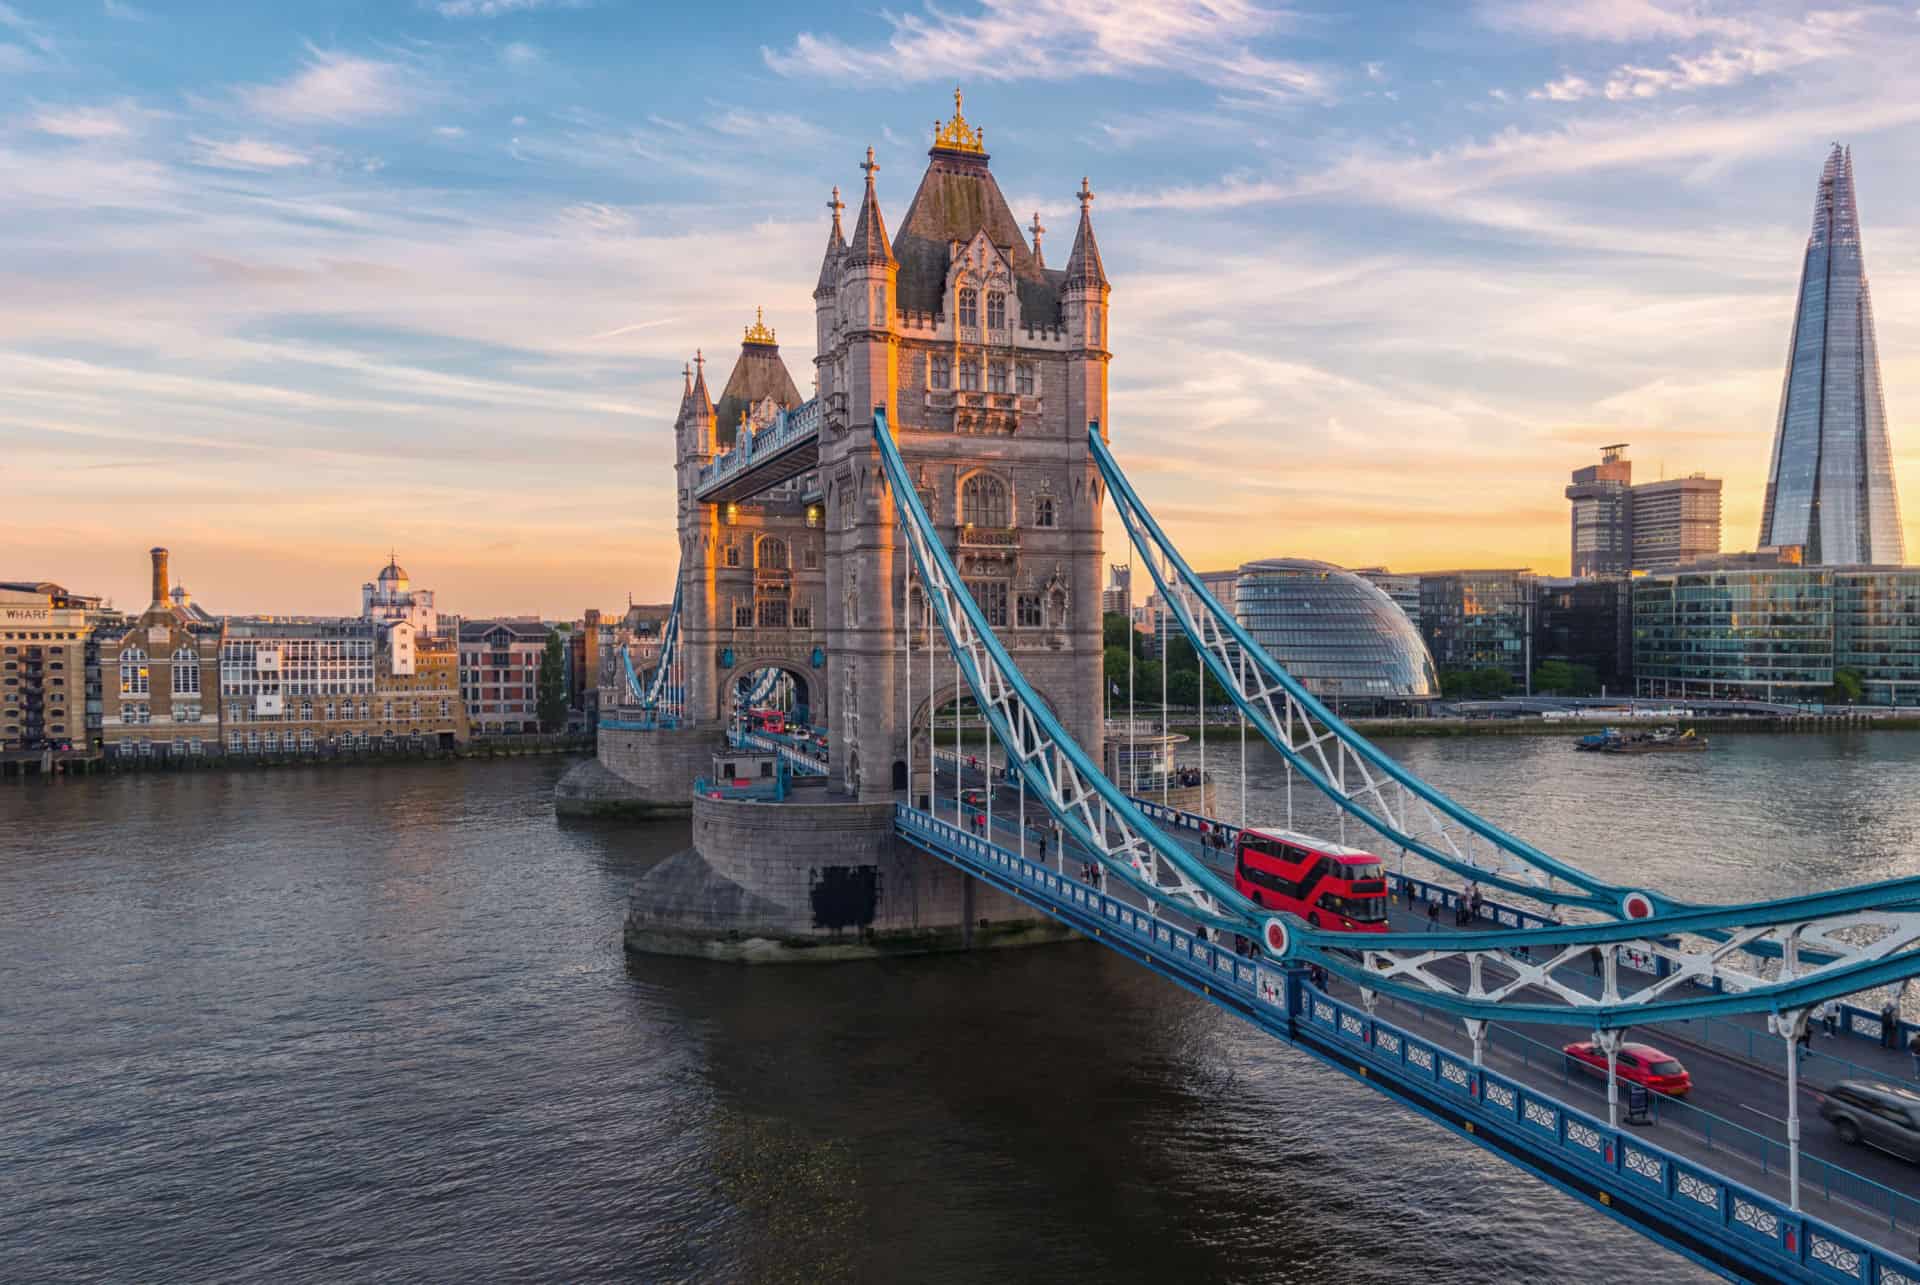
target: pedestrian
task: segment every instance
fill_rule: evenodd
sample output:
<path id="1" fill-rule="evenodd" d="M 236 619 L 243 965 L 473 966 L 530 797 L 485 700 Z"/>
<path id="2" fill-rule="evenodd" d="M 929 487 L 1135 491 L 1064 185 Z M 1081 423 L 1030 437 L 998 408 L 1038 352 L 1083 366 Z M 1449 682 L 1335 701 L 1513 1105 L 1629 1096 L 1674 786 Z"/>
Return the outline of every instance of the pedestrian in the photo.
<path id="1" fill-rule="evenodd" d="M 1811 1050 L 1811 1025 L 1803 1020 L 1800 1025 L 1800 1029 L 1796 1041 L 1797 1056 L 1804 1059 L 1805 1054 Z"/>
<path id="2" fill-rule="evenodd" d="M 1047 857 L 1047 845 L 1048 839 L 1046 831 L 1043 830 L 1038 833 L 1038 858 L 1040 863 L 1045 864 Z"/>
<path id="3" fill-rule="evenodd" d="M 1437 930 L 1439 918 L 1439 905 L 1437 901 L 1430 901 L 1427 908 L 1428 932 Z"/>
<path id="4" fill-rule="evenodd" d="M 1913 1059 L 1915 1079 L 1920 1079 L 1920 1030 L 1916 1030 L 1908 1041 L 1907 1048 Z"/>
<path id="5" fill-rule="evenodd" d="M 1839 1012 L 1838 1000 L 1830 999 L 1821 1004 L 1818 1009 L 1819 1018 L 1826 1034 L 1829 1039 L 1836 1037 L 1838 1032 Z"/>
<path id="6" fill-rule="evenodd" d="M 1883 1048 L 1897 1051 L 1899 1047 L 1898 1032 L 1898 1014 L 1894 1002 L 1890 999 L 1883 1003 L 1880 1011 L 1881 1031 L 1881 1042 Z"/>
<path id="7" fill-rule="evenodd" d="M 1604 972 L 1604 958 L 1602 949 L 1596 945 L 1591 952 L 1593 975 L 1597 978 L 1602 977 Z"/>
<path id="8" fill-rule="evenodd" d="M 1411 910 L 1414 904 L 1415 896 L 1415 887 L 1413 881 L 1402 875 L 1402 882 L 1407 909 Z"/>

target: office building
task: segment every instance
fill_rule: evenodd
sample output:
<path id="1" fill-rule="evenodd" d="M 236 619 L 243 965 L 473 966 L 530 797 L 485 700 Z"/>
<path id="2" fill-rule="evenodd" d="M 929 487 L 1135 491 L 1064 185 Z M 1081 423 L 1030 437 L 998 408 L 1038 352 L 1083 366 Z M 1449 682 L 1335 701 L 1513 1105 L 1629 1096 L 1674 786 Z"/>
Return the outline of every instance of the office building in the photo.
<path id="1" fill-rule="evenodd" d="M 1784 566 L 1760 569 L 1690 569 L 1638 579 L 1632 585 L 1633 642 L 1635 685 L 1639 695 L 1665 699 L 1724 698 L 1801 703 L 1821 701 L 1834 680 L 1833 572 L 1820 568 Z"/>
<path id="2" fill-rule="evenodd" d="M 1625 442 L 1601 447 L 1601 462 L 1575 470 L 1565 494 L 1571 505 L 1572 576 L 1581 577 L 1625 574 L 1632 566 L 1631 462 L 1624 458 Z"/>
<path id="3" fill-rule="evenodd" d="M 1817 186 L 1812 228 L 1805 252 L 1786 373 L 1770 461 L 1758 544 L 1765 546 L 1802 545 L 1808 565 L 1902 564 L 1905 556 L 1870 296 L 1864 265 L 1850 150 L 1834 145 Z"/>
<path id="4" fill-rule="evenodd" d="M 1685 477 L 1638 484 L 1631 488 L 1631 569 L 1638 571 L 1665 571 L 1716 554 L 1720 551 L 1722 480 L 1697 473 Z"/>
<path id="5" fill-rule="evenodd" d="M 375 665 L 379 634 L 374 622 L 352 617 L 256 617 L 228 618 L 220 645 L 220 720 L 227 753 L 255 755 L 307 754 L 369 749 L 374 718 Z"/>
<path id="6" fill-rule="evenodd" d="M 1236 597 L 1239 622 L 1258 644 L 1313 694 L 1344 712 L 1390 712 L 1431 701 L 1440 692 L 1434 664 L 1422 639 L 1405 615 L 1377 585 L 1350 571 L 1309 559 L 1279 558 L 1248 563 L 1239 569 Z"/>
<path id="7" fill-rule="evenodd" d="M 1596 681 L 1609 695 L 1631 691 L 1633 669 L 1631 580 L 1623 576 L 1582 578 L 1542 578 L 1536 582 L 1533 665 L 1537 668 L 1545 661 L 1556 660 L 1593 669 Z"/>
<path id="8" fill-rule="evenodd" d="M 1516 689 L 1525 688 L 1530 671 L 1535 577 L 1530 569 L 1487 569 L 1422 573 L 1420 583 L 1421 631 L 1435 665 L 1440 671 L 1467 671 L 1492 668 L 1507 671 Z"/>
<path id="9" fill-rule="evenodd" d="M 1625 442 L 1602 446 L 1601 462 L 1575 470 L 1565 494 L 1570 503 L 1572 576 L 1619 576 L 1634 571 L 1663 571 L 1720 551 L 1722 480 L 1696 473 L 1686 477 L 1634 484 Z"/>

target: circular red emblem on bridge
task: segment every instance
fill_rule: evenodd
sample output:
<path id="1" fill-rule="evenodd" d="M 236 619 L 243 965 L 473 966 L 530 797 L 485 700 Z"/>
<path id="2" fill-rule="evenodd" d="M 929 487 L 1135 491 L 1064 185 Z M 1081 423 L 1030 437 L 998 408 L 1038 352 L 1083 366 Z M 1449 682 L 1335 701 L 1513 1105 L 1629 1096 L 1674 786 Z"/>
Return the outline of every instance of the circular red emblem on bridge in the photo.
<path id="1" fill-rule="evenodd" d="M 1276 956 L 1286 956 L 1290 941 L 1288 929 L 1282 921 L 1276 918 L 1268 918 L 1265 923 L 1263 933 L 1265 944 L 1268 952 Z"/>
<path id="2" fill-rule="evenodd" d="M 1635 891 L 1625 895 L 1622 900 L 1622 908 L 1627 918 L 1637 920 L 1650 918 L 1654 913 L 1655 907 L 1647 893 Z"/>

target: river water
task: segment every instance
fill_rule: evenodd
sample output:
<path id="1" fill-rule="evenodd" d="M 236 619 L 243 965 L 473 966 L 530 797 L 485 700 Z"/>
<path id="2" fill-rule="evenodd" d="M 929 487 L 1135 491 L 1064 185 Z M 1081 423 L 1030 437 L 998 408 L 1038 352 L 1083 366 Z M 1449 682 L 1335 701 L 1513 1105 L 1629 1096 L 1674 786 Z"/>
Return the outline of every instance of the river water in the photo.
<path id="1" fill-rule="evenodd" d="M 1104 950 L 1088 945 L 825 967 L 752 969 L 622 955 L 619 926 L 630 881 L 687 840 L 685 825 L 557 824 L 548 801 L 563 761 L 519 761 L 102 778 L 0 787 L 0 1281 L 1020 1281 L 1449 1282 L 1703 1278 L 1687 1264 Z M 1546 738 L 1387 742 L 1423 773 L 1558 853 L 1686 895 L 1730 899 L 1919 872 L 1920 737 L 1738 737 L 1708 756 L 1594 761 Z M 1249 799 L 1254 812 L 1284 808 L 1283 788 Z"/>

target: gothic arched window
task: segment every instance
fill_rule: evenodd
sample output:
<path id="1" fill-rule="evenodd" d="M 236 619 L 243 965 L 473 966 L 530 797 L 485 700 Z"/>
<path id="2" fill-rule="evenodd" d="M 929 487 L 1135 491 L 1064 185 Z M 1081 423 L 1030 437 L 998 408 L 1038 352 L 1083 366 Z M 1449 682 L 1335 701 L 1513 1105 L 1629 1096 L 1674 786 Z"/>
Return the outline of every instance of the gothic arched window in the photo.
<path id="1" fill-rule="evenodd" d="M 1004 329 L 1006 325 L 1006 295 L 998 291 L 990 291 L 987 296 L 987 309 L 988 327 L 995 330 Z"/>
<path id="2" fill-rule="evenodd" d="M 948 389 L 951 383 L 951 359 L 943 355 L 934 355 L 930 357 L 929 366 L 928 386 L 933 389 Z"/>
<path id="3" fill-rule="evenodd" d="M 979 367 L 978 360 L 971 358 L 962 358 L 959 362 L 958 369 L 959 373 L 958 388 L 965 391 L 978 391 L 980 382 Z"/>
<path id="4" fill-rule="evenodd" d="M 990 528 L 1003 528 L 1009 525 L 1008 493 L 1005 484 L 991 474 L 980 473 L 970 477 L 963 483 L 961 499 L 962 520 L 965 524 Z"/>
<path id="5" fill-rule="evenodd" d="M 1042 495 L 1036 500 L 1035 509 L 1035 526 L 1043 528 L 1050 528 L 1055 526 L 1055 505 L 1054 498 L 1049 495 Z"/>
<path id="6" fill-rule="evenodd" d="M 787 543 L 778 537 L 767 536 L 759 540 L 756 549 L 756 566 L 763 569 L 786 570 L 789 565 L 789 553 Z"/>
<path id="7" fill-rule="evenodd" d="M 172 655 L 172 690 L 175 695 L 198 695 L 201 691 L 199 658 L 196 651 L 189 647 L 181 647 Z"/>
<path id="8" fill-rule="evenodd" d="M 975 327 L 979 325 L 978 308 L 978 291 L 969 287 L 963 287 L 958 292 L 958 316 L 959 324 L 964 327 Z"/>
<path id="9" fill-rule="evenodd" d="M 139 648 L 122 651 L 120 662 L 121 695 L 145 695 L 149 693 L 149 677 L 146 652 Z"/>

